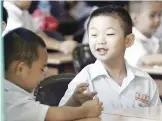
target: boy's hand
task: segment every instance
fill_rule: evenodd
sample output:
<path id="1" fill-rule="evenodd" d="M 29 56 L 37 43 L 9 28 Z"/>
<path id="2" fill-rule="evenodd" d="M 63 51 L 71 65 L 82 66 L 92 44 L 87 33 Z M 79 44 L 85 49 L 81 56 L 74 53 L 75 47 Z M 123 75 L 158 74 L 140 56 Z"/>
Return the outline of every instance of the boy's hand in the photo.
<path id="1" fill-rule="evenodd" d="M 86 83 L 82 83 L 78 85 L 75 90 L 72 96 L 73 102 L 74 100 L 77 104 L 81 105 L 85 102 L 89 100 L 92 100 L 93 98 L 97 93 L 98 92 L 94 92 L 84 93 L 85 89 L 86 91 L 89 85 Z"/>
<path id="2" fill-rule="evenodd" d="M 95 117 L 100 116 L 101 115 L 101 111 L 103 111 L 103 106 L 102 108 L 103 103 L 99 101 L 100 100 L 96 97 L 95 99 L 85 102 L 82 106 L 86 111 L 85 114 L 86 112 L 86 118 Z"/>

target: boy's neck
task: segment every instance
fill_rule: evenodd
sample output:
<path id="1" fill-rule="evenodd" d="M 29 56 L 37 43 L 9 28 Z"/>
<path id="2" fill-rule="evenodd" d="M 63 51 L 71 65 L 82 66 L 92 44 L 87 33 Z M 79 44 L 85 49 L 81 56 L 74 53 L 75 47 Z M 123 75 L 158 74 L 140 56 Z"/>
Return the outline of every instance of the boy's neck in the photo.
<path id="1" fill-rule="evenodd" d="M 114 81 L 118 82 L 123 80 L 127 75 L 126 67 L 124 58 L 122 59 L 115 59 L 106 63 L 103 63 L 109 75 Z"/>
<path id="2" fill-rule="evenodd" d="M 20 78 L 14 75 L 14 72 L 11 71 L 10 72 L 7 72 L 5 73 L 5 79 L 16 85 L 19 87 L 30 93 L 32 92 L 32 90 L 26 90 L 26 89 L 24 89 L 24 87 L 22 86 L 23 84 L 22 84 L 22 80 L 19 79 Z M 12 72 L 12 73 L 11 73 Z"/>

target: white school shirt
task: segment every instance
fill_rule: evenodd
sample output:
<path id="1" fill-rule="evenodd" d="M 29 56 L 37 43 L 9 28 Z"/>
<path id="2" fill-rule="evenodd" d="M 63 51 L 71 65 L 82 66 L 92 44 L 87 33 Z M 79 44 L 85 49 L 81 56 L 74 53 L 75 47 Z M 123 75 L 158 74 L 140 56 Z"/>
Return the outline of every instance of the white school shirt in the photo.
<path id="1" fill-rule="evenodd" d="M 112 79 L 108 74 L 102 63 L 98 60 L 93 64 L 91 64 L 87 66 L 69 83 L 68 88 L 65 93 L 65 94 L 61 100 L 59 105 L 64 105 L 72 95 L 77 85 L 81 83 L 89 83 L 89 89 L 87 89 L 91 92 L 95 91 L 97 92 L 97 96 L 99 100 L 103 102 L 104 113 L 109 113 L 119 109 L 133 108 L 137 107 L 156 106 L 160 104 L 161 104 L 160 97 L 159 99 L 159 94 L 156 83 L 154 81 L 147 73 L 140 70 L 132 67 L 126 63 L 127 75 L 123 80 L 122 86 L 120 86 L 114 81 Z"/>
<path id="2" fill-rule="evenodd" d="M 23 10 L 18 7 L 13 3 L 8 1 L 4 1 L 4 4 L 3 5 L 6 9 L 8 13 L 7 25 L 3 33 L 2 32 L 2 36 L 3 36 L 9 32 L 10 31 L 17 28 L 22 27 L 23 27 L 30 30 L 34 32 L 36 32 L 38 29 L 35 25 L 33 20 L 32 17 L 27 10 Z"/>
<path id="3" fill-rule="evenodd" d="M 131 47 L 127 48 L 125 54 L 125 58 L 130 65 L 136 67 L 140 66 L 143 63 L 140 60 L 141 57 L 146 55 L 158 53 L 160 48 L 159 39 L 153 36 L 150 38 L 149 39 L 147 38 L 139 31 L 134 27 L 133 28 L 132 33 L 133 33 L 135 38 L 134 43 Z"/>
<path id="4" fill-rule="evenodd" d="M 7 80 L 5 80 L 5 115 L 6 121 L 45 121 L 46 114 L 48 110 L 49 106 L 41 104 L 40 103 L 35 101 L 35 97 L 31 94 L 14 84 L 10 82 Z"/>

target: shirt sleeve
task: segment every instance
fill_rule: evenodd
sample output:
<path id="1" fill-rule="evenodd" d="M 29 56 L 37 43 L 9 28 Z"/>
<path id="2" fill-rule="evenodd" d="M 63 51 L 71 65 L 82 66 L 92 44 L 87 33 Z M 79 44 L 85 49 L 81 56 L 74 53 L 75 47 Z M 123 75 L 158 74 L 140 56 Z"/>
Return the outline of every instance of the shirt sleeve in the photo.
<path id="1" fill-rule="evenodd" d="M 38 103 L 40 102 L 35 102 L 35 100 L 28 96 L 29 97 L 20 97 L 22 96 L 17 97 L 17 100 L 16 98 L 8 99 L 11 97 L 14 97 L 10 95 L 12 94 L 10 91 L 7 95 L 8 97 L 5 98 L 7 98 L 5 104 L 6 102 L 6 121 L 45 121 L 45 119 L 49 106 Z M 9 98 L 9 95 L 11 96 Z M 15 95 L 14 95 L 15 97 L 17 96 Z"/>
<path id="2" fill-rule="evenodd" d="M 150 104 L 148 105 L 152 106 L 156 106 L 161 105 L 161 102 L 158 89 L 157 85 L 153 79 L 151 79 L 150 86 Z"/>
<path id="3" fill-rule="evenodd" d="M 74 91 L 77 86 L 78 85 L 82 83 L 86 83 L 88 78 L 87 74 L 86 67 L 78 74 L 77 74 L 75 78 L 69 83 L 68 88 L 65 93 L 59 104 L 59 106 L 62 106 L 67 102 L 74 92 Z"/>

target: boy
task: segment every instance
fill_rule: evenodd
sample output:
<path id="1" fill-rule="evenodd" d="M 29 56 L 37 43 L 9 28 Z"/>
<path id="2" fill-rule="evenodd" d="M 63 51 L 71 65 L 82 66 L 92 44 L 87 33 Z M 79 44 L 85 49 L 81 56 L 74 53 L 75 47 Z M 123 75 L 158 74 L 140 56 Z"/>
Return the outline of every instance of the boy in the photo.
<path id="1" fill-rule="evenodd" d="M 6 10 L 3 6 L 2 8 L 2 15 L 3 13 L 2 18 L 2 24 L 1 22 L 2 28 L 2 33 L 5 29 L 7 24 L 7 21 L 8 15 Z"/>
<path id="2" fill-rule="evenodd" d="M 35 98 L 31 94 L 32 90 L 35 88 L 42 78 L 46 66 L 47 60 L 47 53 L 46 46 L 43 40 L 38 36 L 32 32 L 26 29 L 22 28 L 18 28 L 11 31 L 4 36 L 4 46 L 5 68 L 5 105 L 6 117 L 6 121 L 60 121 L 73 120 L 88 117 L 92 117 L 99 116 L 102 110 L 102 102 L 101 104 L 97 98 L 89 102 L 84 103 L 82 106 L 76 107 L 52 107 L 35 102 Z"/>
<path id="3" fill-rule="evenodd" d="M 142 1 L 135 2 L 137 1 L 131 1 L 129 4 L 129 11 L 134 25 L 133 30 L 133 34 L 135 38 L 135 40 L 133 46 L 132 46 L 126 50 L 125 57 L 129 64 L 133 65 L 131 66 L 139 67 L 144 65 L 145 64 L 154 63 L 152 62 L 147 63 L 146 57 L 144 57 L 150 55 L 150 57 L 152 58 L 148 59 L 151 61 L 154 56 L 151 56 L 159 52 L 160 52 L 160 43 L 159 39 L 153 36 L 153 35 L 159 26 L 160 24 L 160 20 L 162 8 L 162 2 L 153 1 L 145 2 L 147 1 L 140 2 Z M 155 63 L 156 65 L 158 56 L 157 57 Z M 162 61 L 162 60 L 158 60 L 161 61 Z"/>
<path id="4" fill-rule="evenodd" d="M 65 53 L 69 53 L 73 52 L 73 51 L 77 45 L 76 41 L 70 40 L 65 41 L 61 42 L 55 39 L 50 37 L 44 33 L 44 32 L 37 29 L 38 28 L 34 25 L 38 23 L 34 23 L 31 16 L 28 12 L 28 10 L 31 4 L 31 1 L 29 0 L 23 1 L 25 0 L 15 0 L 13 1 L 9 0 L 5 0 L 4 2 L 4 6 L 8 12 L 9 17 L 8 18 L 8 24 L 5 31 L 4 31 L 2 35 L 4 36 L 9 31 L 19 27 L 23 27 L 32 31 L 42 37 L 46 44 L 48 49 L 57 50 Z"/>
<path id="5" fill-rule="evenodd" d="M 84 102 L 92 99 L 96 94 L 103 103 L 104 113 L 112 112 L 118 109 L 123 109 L 136 107 L 155 106 L 161 104 L 157 87 L 156 83 L 153 80 L 148 74 L 140 70 L 129 65 L 124 59 L 125 49 L 129 47 L 133 44 L 134 38 L 132 34 L 132 21 L 128 12 L 123 8 L 107 6 L 107 7 L 100 8 L 96 10 L 91 14 L 88 25 L 88 30 L 89 44 L 92 54 L 97 58 L 96 62 L 85 67 L 70 83 L 66 92 L 64 96 L 60 102 L 60 106 L 67 103 L 73 105 L 80 105 Z M 72 103 L 69 99 L 74 101 Z"/>

